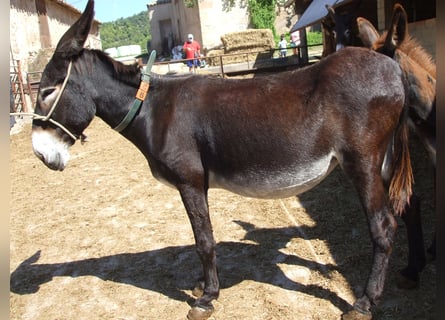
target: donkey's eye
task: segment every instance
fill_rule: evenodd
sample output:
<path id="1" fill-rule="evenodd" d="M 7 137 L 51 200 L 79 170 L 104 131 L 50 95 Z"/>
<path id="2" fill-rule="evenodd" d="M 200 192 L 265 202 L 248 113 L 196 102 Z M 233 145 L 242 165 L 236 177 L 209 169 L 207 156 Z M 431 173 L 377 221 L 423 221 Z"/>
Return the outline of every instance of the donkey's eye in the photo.
<path id="1" fill-rule="evenodd" d="M 42 100 L 44 100 L 55 91 L 56 88 L 54 87 L 50 88 L 44 88 L 46 89 L 42 90 L 41 95 Z"/>

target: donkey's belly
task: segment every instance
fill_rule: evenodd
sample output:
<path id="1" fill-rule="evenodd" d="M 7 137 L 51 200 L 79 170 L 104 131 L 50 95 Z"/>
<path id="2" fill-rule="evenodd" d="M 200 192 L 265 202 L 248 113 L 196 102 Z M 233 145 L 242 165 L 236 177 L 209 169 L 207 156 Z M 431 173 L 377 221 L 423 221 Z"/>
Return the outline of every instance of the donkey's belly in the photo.
<path id="1" fill-rule="evenodd" d="M 310 163 L 300 164 L 293 166 L 282 167 L 271 170 L 259 169 L 254 169 L 247 171 L 239 172 L 229 175 L 222 175 L 211 171 L 209 175 L 210 188 L 222 188 L 244 196 L 258 198 L 282 198 L 294 196 L 302 193 L 312 188 L 322 181 L 336 166 L 338 163 L 331 153 L 322 158 L 316 159 Z"/>

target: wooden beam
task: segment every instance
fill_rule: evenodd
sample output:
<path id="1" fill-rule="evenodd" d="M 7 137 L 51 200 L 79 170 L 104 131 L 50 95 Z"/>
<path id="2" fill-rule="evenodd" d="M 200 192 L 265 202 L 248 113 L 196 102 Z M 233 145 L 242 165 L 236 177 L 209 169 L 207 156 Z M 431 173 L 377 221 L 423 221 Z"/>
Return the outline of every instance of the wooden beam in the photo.
<path id="1" fill-rule="evenodd" d="M 35 0 L 36 11 L 38 15 L 39 27 L 40 39 L 42 48 L 47 48 L 51 47 L 51 39 L 48 20 L 47 13 L 46 5 L 46 1 L 44 0 Z"/>

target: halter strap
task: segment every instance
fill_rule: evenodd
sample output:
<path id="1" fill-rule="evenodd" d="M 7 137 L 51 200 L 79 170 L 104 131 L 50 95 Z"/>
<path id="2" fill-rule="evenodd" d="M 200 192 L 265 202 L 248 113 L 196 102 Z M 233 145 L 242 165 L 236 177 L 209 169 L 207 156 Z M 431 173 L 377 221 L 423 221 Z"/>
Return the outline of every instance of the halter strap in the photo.
<path id="1" fill-rule="evenodd" d="M 15 116 L 30 116 L 34 119 L 40 120 L 45 122 L 49 122 L 55 125 L 61 129 L 71 137 L 75 141 L 79 138 L 70 131 L 64 126 L 55 120 L 50 118 L 55 110 L 62 95 L 69 79 L 71 73 L 72 65 L 72 60 L 68 64 L 67 74 L 63 82 L 60 90 L 47 115 L 46 116 L 40 115 L 33 113 L 22 113 L 20 112 L 10 113 L 10 115 Z"/>
<path id="2" fill-rule="evenodd" d="M 57 96 L 51 108 L 46 116 L 42 121 L 48 121 L 56 108 L 58 103 L 65 88 L 70 76 L 72 67 L 72 60 L 70 60 L 67 71 L 67 74 L 64 80 L 58 95 Z"/>
<path id="3" fill-rule="evenodd" d="M 157 51 L 153 50 L 150 55 L 149 59 L 146 66 L 142 71 L 141 80 L 140 85 L 136 94 L 135 99 L 132 106 L 126 115 L 120 123 L 113 129 L 118 132 L 122 132 L 131 122 L 133 120 L 140 109 L 148 93 L 149 89 L 149 85 L 151 70 L 156 57 L 156 52 Z"/>
<path id="4" fill-rule="evenodd" d="M 147 95 L 149 88 L 149 82 L 151 70 L 156 57 L 156 51 L 153 50 L 150 55 L 146 68 L 142 70 L 141 82 L 138 90 L 136 94 L 136 98 L 132 106 L 127 114 L 121 122 L 113 129 L 119 132 L 123 131 L 135 117 Z M 46 116 L 40 115 L 33 113 L 10 113 L 11 116 L 30 116 L 34 119 L 52 123 L 58 127 L 66 133 L 75 141 L 80 138 L 82 141 L 82 134 L 79 138 L 70 131 L 70 130 L 55 120 L 50 118 L 55 110 L 66 86 L 72 69 L 72 62 L 71 60 L 68 66 L 67 74 L 63 82 L 60 90 L 54 102 Z"/>

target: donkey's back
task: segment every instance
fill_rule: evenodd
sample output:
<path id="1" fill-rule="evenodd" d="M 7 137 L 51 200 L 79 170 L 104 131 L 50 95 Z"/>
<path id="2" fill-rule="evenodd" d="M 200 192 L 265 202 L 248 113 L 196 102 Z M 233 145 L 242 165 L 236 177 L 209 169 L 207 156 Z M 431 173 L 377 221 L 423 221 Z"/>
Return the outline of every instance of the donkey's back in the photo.
<path id="1" fill-rule="evenodd" d="M 163 144 L 155 146 L 156 152 L 166 146 L 177 146 L 170 151 L 175 153 L 179 145 L 181 149 L 183 164 L 179 166 L 178 158 L 173 156 L 181 172 L 192 163 L 199 163 L 199 170 L 205 172 L 210 187 L 221 187 L 243 195 L 265 198 L 286 197 L 301 193 L 313 187 L 329 174 L 339 161 L 342 165 L 345 158 L 357 157 L 364 158 L 377 153 L 382 160 L 403 108 L 404 90 L 399 66 L 390 59 L 363 48 L 346 48 L 337 54 L 324 59 L 315 65 L 300 70 L 256 77 L 252 79 L 224 79 L 211 77 L 193 76 L 176 79 L 165 79 L 153 84 L 153 99 L 149 101 L 152 108 L 165 108 L 160 114 L 151 133 Z"/>

